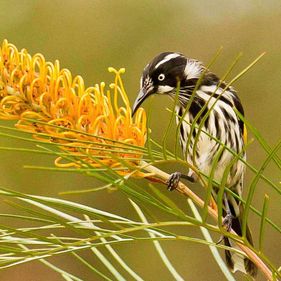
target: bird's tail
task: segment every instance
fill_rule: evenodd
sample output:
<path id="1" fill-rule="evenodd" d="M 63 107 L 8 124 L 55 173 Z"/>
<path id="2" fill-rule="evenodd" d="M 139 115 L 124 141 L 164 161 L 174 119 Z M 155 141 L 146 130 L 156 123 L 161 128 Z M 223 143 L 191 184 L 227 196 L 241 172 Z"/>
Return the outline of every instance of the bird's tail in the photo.
<path id="1" fill-rule="evenodd" d="M 257 274 L 257 268 L 255 264 L 249 259 L 242 255 L 238 253 L 233 251 L 225 250 L 225 254 L 226 262 L 228 266 L 232 272 L 240 271 L 245 273 L 255 278 Z M 239 215 L 232 220 L 232 224 L 231 228 L 240 236 L 242 235 L 242 215 L 243 211 L 242 209 L 242 205 L 240 205 L 240 208 Z M 226 246 L 238 248 L 238 246 L 233 241 L 226 237 L 224 237 L 224 242 Z M 246 234 L 247 239 L 252 246 L 253 242 L 251 233 L 249 228 L 247 225 Z"/>

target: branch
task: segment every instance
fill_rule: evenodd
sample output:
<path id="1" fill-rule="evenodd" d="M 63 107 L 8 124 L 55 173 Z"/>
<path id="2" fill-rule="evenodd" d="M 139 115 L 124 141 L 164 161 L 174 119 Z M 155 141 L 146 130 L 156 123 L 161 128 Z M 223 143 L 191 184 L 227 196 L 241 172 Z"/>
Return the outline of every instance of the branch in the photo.
<path id="1" fill-rule="evenodd" d="M 273 281 L 273 277 L 271 271 L 267 266 L 257 255 L 257 254 L 248 247 L 242 243 L 236 242 L 240 249 L 251 259 L 264 275 L 268 280 Z M 155 178 L 153 176 L 152 180 L 157 182 L 164 183 L 169 179 L 170 175 L 163 171 L 149 164 L 144 161 L 141 162 L 142 169 L 150 173 L 154 174 Z M 201 208 L 205 207 L 204 206 L 204 201 L 198 196 L 189 188 L 184 184 L 181 181 L 176 189 L 176 190 L 183 195 L 187 197 L 192 199 L 193 202 Z M 218 223 L 218 214 L 216 210 L 208 206 L 208 212 L 211 217 Z M 229 232 L 238 236 L 237 233 L 232 230 Z"/>

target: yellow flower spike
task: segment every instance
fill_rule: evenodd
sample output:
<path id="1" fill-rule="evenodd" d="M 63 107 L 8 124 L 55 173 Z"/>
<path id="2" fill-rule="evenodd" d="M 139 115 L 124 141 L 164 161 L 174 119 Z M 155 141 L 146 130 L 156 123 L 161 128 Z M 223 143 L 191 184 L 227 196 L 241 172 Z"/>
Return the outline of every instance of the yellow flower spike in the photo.
<path id="1" fill-rule="evenodd" d="M 118 158 L 135 158 L 135 161 L 130 161 L 131 166 L 137 165 L 142 156 L 139 150 L 135 150 L 128 145 L 144 146 L 146 138 L 146 116 L 143 108 L 137 111 L 134 120 L 131 116 L 131 108 L 121 77 L 125 71 L 124 67 L 118 70 L 111 67 L 107 70 L 115 75 L 114 82 L 107 88 L 104 82 L 91 87 L 85 88 L 84 79 L 80 76 L 73 77 L 68 69 L 60 69 L 60 62 L 56 60 L 54 64 L 46 61 L 42 54 L 29 55 L 26 49 L 19 50 L 5 39 L 0 48 L 0 119 L 11 120 L 18 120 L 16 128 L 34 133 L 34 138 L 54 143 L 59 144 L 62 150 L 70 153 L 70 158 L 66 159 L 59 157 L 54 162 L 59 167 L 83 167 L 90 166 L 97 168 L 107 166 L 118 169 L 121 174 L 132 173 L 127 167 L 123 167 Z M 143 176 L 140 172 L 132 174 Z"/>

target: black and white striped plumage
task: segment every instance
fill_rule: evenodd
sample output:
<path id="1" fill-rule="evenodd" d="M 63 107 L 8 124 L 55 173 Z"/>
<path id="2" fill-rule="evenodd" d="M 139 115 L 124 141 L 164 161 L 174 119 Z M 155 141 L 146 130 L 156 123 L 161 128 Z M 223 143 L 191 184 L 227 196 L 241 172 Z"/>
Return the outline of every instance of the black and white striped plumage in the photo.
<path id="1" fill-rule="evenodd" d="M 216 139 L 233 151 L 245 158 L 245 152 L 243 152 L 245 134 L 243 121 L 237 115 L 234 109 L 235 108 L 244 116 L 244 112 L 240 100 L 233 88 L 229 87 L 214 74 L 205 68 L 202 63 L 196 60 L 187 58 L 182 54 L 171 52 L 159 53 L 145 68 L 142 75 L 140 85 L 141 89 L 133 107 L 133 114 L 147 97 L 154 94 L 166 94 L 175 99 L 178 90 L 178 103 L 177 107 L 178 123 L 180 117 L 185 113 L 187 105 L 191 105 L 184 117 L 184 121 L 180 125 L 180 138 L 181 146 L 188 162 L 192 165 L 197 167 L 204 175 L 210 175 L 214 158 L 219 156 L 217 166 L 214 172 L 214 180 L 220 182 L 226 169 L 233 160 L 234 156 L 229 150 L 223 149 L 220 155 L 217 156 L 221 146 Z M 228 265 L 234 272 L 238 270 L 251 275 L 255 276 L 257 272 L 255 265 L 248 259 L 234 252 L 226 251 L 226 260 Z M 243 188 L 243 180 L 245 168 L 241 161 L 234 161 L 229 173 L 227 180 L 227 186 L 240 196 Z M 234 218 L 232 220 L 232 229 L 239 235 L 241 235 L 241 230 L 242 206 L 239 201 L 227 193 L 225 199 Z M 206 118 L 200 131 L 199 132 L 198 127 L 191 132 L 191 123 L 196 122 L 198 126 L 205 114 Z M 234 243 L 224 237 L 225 245 L 234 247 Z M 191 170 L 187 172 L 189 177 L 196 179 L 195 173 Z M 250 243 L 253 243 L 249 229 L 247 229 L 247 237 Z M 199 112 L 207 104 L 205 109 L 199 116 Z M 195 88 L 197 89 L 195 95 L 191 96 Z M 189 104 L 190 97 L 193 101 Z M 211 107 L 210 113 L 206 114 Z M 199 85 L 195 85 L 199 81 Z"/>

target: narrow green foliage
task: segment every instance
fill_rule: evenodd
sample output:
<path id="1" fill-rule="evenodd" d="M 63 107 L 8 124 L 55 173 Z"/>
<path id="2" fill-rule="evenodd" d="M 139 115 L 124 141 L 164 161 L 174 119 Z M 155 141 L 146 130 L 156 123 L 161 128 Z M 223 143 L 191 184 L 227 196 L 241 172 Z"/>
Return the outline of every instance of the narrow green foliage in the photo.
<path id="1" fill-rule="evenodd" d="M 185 280 L 181 277 L 172 264 L 169 260 L 167 256 L 161 246 L 161 245 L 159 241 L 155 240 L 153 243 L 159 255 L 163 262 L 174 278 L 174 279 L 179 281 L 183 281 Z M 145 216 L 141 209 L 136 203 L 131 200 L 130 201 L 131 203 L 135 209 L 140 218 L 142 222 L 147 224 L 148 222 L 148 221 Z M 151 232 L 148 232 L 148 233 L 151 238 L 155 238 L 157 237 L 155 233 Z"/>
<path id="2" fill-rule="evenodd" d="M 212 246 L 209 247 L 213 256 L 216 261 L 222 272 L 225 276 L 228 281 L 235 281 L 235 280 L 232 274 L 221 257 L 216 247 Z M 202 219 L 195 205 L 190 198 L 187 201 L 194 215 L 194 217 L 200 221 L 202 221 Z M 204 237 L 208 242 L 213 243 L 212 237 L 211 236 L 208 230 L 203 227 L 200 227 L 200 229 Z"/>
<path id="3" fill-rule="evenodd" d="M 245 206 L 243 215 L 242 230 L 242 234 L 245 238 L 246 234 L 246 226 L 249 214 L 250 208 L 257 184 L 261 176 L 261 175 L 266 168 L 267 166 L 273 158 L 274 156 L 281 147 L 281 140 L 272 150 L 271 152 L 266 158 L 262 164 L 260 168 L 254 177 L 250 185 Z"/>
<path id="4" fill-rule="evenodd" d="M 269 205 L 269 196 L 266 194 L 265 193 L 263 206 L 262 213 L 261 221 L 260 225 L 259 240 L 259 251 L 262 252 L 263 248 L 264 241 L 265 237 L 265 220 L 267 213 Z"/>
<path id="5" fill-rule="evenodd" d="M 237 115 L 246 125 L 256 142 L 252 144 L 266 153 L 264 161 L 257 167 L 243 158 L 243 151 L 236 153 L 204 130 L 204 124 L 216 102 L 224 92 L 220 93 L 212 107 L 203 115 L 207 107 L 206 103 L 190 125 L 184 118 L 196 96 L 197 91 L 203 78 L 204 74 L 198 81 L 182 116 L 178 116 L 176 110 L 179 100 L 179 83 L 172 109 L 167 109 L 171 117 L 160 141 L 153 139 L 150 127 L 151 115 L 149 111 L 148 115 L 146 147 L 141 147 L 124 142 L 98 136 L 93 136 L 102 141 L 79 140 L 80 146 L 74 143 L 74 139 L 63 137 L 56 138 L 63 143 L 47 142 L 51 136 L 42 133 L 20 132 L 15 128 L 0 126 L 0 137 L 33 144 L 36 148 L 12 147 L 0 147 L 1 150 L 38 154 L 43 156 L 60 157 L 63 161 L 75 163 L 78 168 L 55 167 L 52 165 L 44 167 L 32 163 L 24 167 L 28 168 L 72 173 L 81 173 L 99 180 L 102 184 L 89 189 L 59 191 L 60 194 L 72 195 L 113 190 L 120 192 L 128 199 L 128 207 L 133 208 L 132 216 L 137 214 L 137 219 L 120 215 L 116 212 L 110 212 L 82 204 L 58 198 L 26 194 L 1 187 L 0 195 L 9 206 L 15 209 L 16 214 L 0 214 L 2 218 L 9 218 L 8 222 L 0 225 L 0 268 L 2 269 L 33 261 L 39 261 L 56 272 L 65 280 L 81 281 L 83 279 L 68 272 L 49 261 L 49 257 L 67 255 L 74 257 L 78 266 L 82 266 L 93 274 L 93 279 L 98 278 L 105 280 L 144 280 L 144 272 L 136 272 L 130 264 L 118 251 L 116 245 L 150 243 L 159 257 L 160 264 L 166 268 L 173 279 L 181 281 L 187 279 L 176 268 L 169 258 L 169 253 L 163 249 L 161 242 L 176 243 L 180 241 L 196 243 L 209 247 L 217 263 L 227 280 L 235 280 L 225 265 L 219 254 L 218 249 L 227 249 L 244 255 L 241 250 L 214 243 L 211 234 L 222 234 L 237 242 L 248 245 L 273 273 L 277 281 L 281 274 L 265 251 L 268 241 L 265 230 L 269 227 L 280 235 L 281 227 L 269 217 L 269 196 L 256 193 L 257 186 L 260 181 L 268 188 L 268 195 L 273 189 L 277 196 L 281 195 L 281 190 L 275 179 L 268 178 L 265 171 L 271 162 L 281 171 L 281 161 L 278 153 L 281 147 L 281 140 L 272 148 L 252 124 L 236 110 Z M 146 171 L 143 161 L 156 167 L 168 164 L 180 165 L 186 169 L 192 169 L 205 189 L 204 205 L 200 214 L 192 201 L 187 199 L 192 212 L 191 216 L 173 200 L 163 184 L 142 182 L 131 179 Z M 196 145 L 200 134 L 205 134 L 212 140 L 218 143 L 219 151 L 215 156 L 210 174 L 206 175 L 195 166 L 186 162 L 190 137 L 184 153 L 179 153 L 180 128 L 183 124 L 190 127 L 191 134 L 197 132 L 191 157 L 194 161 Z M 243 237 L 229 233 L 222 227 L 223 215 L 223 195 L 229 193 L 244 205 L 242 231 Z M 227 184 L 231 167 L 237 161 L 244 163 L 250 173 L 250 184 L 246 184 L 247 196 L 243 198 L 233 192 Z M 260 219 L 258 246 L 252 248 L 246 240 L 246 226 L 251 212 Z M 233 160 L 226 166 L 220 182 L 213 180 L 222 151 L 229 151 L 233 156 Z M 209 212 L 208 208 L 212 199 L 214 188 L 219 190 L 216 199 L 218 210 L 218 221 L 207 222 Z M 232 85 L 253 67 L 265 54 L 262 54 L 241 71 L 226 85 L 225 90 Z M 90 137 L 94 137 L 87 133 L 45 123 L 41 121 L 28 119 L 28 121 Z M 252 205 L 254 196 L 264 196 L 264 202 L 261 211 Z M 227 80 L 242 55 L 239 54 L 222 77 Z M 175 119 L 178 119 L 173 149 L 169 149 L 172 128 L 175 124 Z M 204 238 L 190 236 L 190 228 L 200 228 Z M 99 264 L 92 262 L 83 257 L 82 252 L 94 255 Z M 103 160 L 113 159 L 119 165 L 115 167 L 107 166 Z M 215 55 L 208 66 L 209 69 L 217 60 L 220 54 L 221 48 Z M 91 145 L 91 149 L 95 150 L 95 155 L 88 153 L 83 145 Z M 120 157 L 115 152 L 127 154 L 127 158 Z M 148 176 L 151 181 L 157 178 L 156 174 Z M 97 163 L 98 167 L 91 166 L 92 162 Z M 20 227 L 13 226 L 20 221 Z M 33 135 L 40 139 L 32 139 Z M 70 151 L 75 148 L 75 153 Z"/>
<path id="6" fill-rule="evenodd" d="M 213 189 L 213 184 L 214 174 L 216 170 L 219 159 L 224 150 L 224 146 L 221 146 L 214 158 L 212 168 L 208 179 L 206 180 L 208 181 L 207 184 L 206 195 L 204 199 L 204 205 L 202 215 L 203 222 L 205 222 L 207 218 L 208 212 L 208 207 L 210 203 L 212 195 Z"/>

